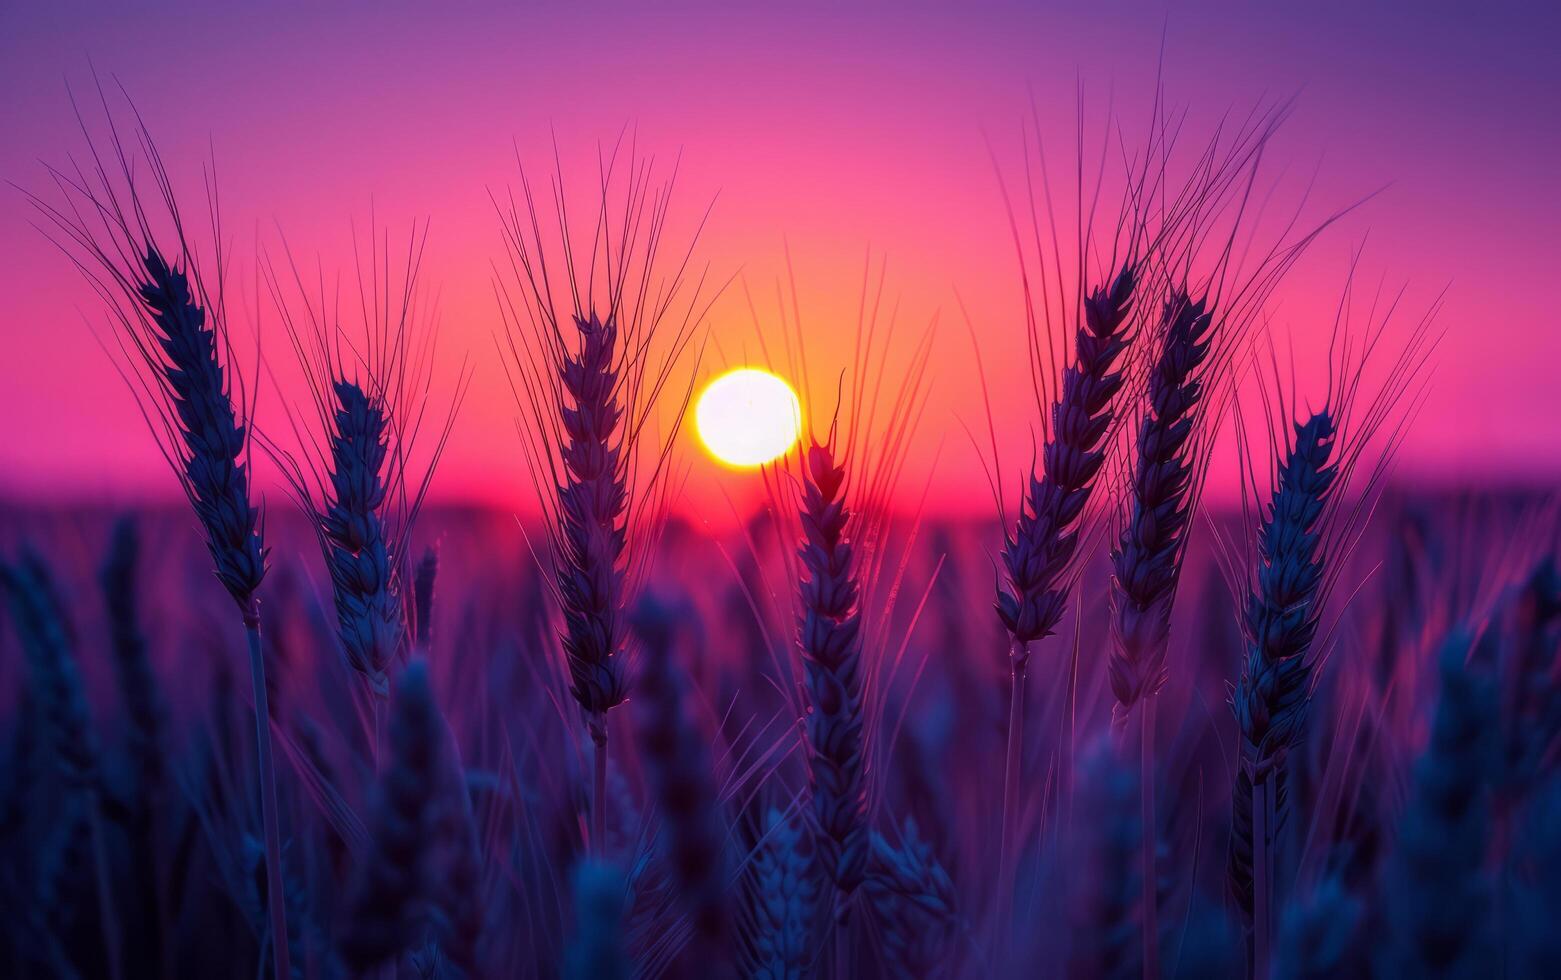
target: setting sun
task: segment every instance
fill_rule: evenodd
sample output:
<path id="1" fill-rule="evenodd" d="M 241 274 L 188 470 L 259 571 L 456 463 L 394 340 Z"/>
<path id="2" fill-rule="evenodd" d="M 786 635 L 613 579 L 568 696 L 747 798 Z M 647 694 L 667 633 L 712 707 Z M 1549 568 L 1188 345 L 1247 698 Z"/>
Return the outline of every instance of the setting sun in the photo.
<path id="1" fill-rule="evenodd" d="M 695 421 L 699 437 L 713 457 L 726 464 L 738 467 L 758 466 L 782 456 L 794 444 L 801 432 L 801 406 L 797 395 L 785 380 L 767 371 L 753 368 L 732 370 L 710 382 L 699 397 L 695 410 Z"/>

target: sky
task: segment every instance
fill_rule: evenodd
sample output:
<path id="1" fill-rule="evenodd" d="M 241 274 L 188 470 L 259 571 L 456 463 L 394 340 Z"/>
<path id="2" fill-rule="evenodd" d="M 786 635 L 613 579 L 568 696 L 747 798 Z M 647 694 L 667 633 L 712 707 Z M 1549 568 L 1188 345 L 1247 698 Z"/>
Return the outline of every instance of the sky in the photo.
<path id="1" fill-rule="evenodd" d="M 189 208 L 202 203 L 201 165 L 215 160 L 244 330 L 257 331 L 270 368 L 262 383 L 258 425 L 275 433 L 301 395 L 265 295 L 256 296 L 256 257 L 287 247 L 307 265 L 350 275 L 352 235 L 372 222 L 404 237 L 414 221 L 430 223 L 423 286 L 437 294 L 440 330 L 432 399 L 447 397 L 464 362 L 472 381 L 432 489 L 437 499 L 524 508 L 532 490 L 494 337 L 503 330 L 492 282 L 504 248 L 491 197 L 553 167 L 555 141 L 566 180 L 588 175 L 598 146 L 627 131 L 664 174 L 677 161 L 676 230 L 685 232 L 714 203 L 695 253 L 713 282 L 729 283 L 711 308 L 702 374 L 757 359 L 762 335 L 774 344 L 794 295 L 817 401 L 850 362 L 868 256 L 896 322 L 888 384 L 932 325 L 929 383 L 901 490 L 949 514 L 989 513 L 991 494 L 971 432 L 986 427 L 975 352 L 985 368 L 1000 453 L 1010 470 L 1028 460 L 1036 416 L 1026 364 L 1021 280 L 1002 190 L 1021 188 L 1030 119 L 1056 158 L 1067 157 L 1081 103 L 1089 125 L 1143 119 L 1160 79 L 1167 103 L 1186 108 L 1189 145 L 1258 102 L 1295 97 L 1294 111 L 1265 154 L 1262 180 L 1280 211 L 1305 191 L 1309 221 L 1369 198 L 1321 236 L 1276 292 L 1264 320 L 1278 350 L 1295 352 L 1298 402 L 1315 402 L 1324 384 L 1321 356 L 1351 266 L 1360 288 L 1402 290 L 1404 330 L 1439 300 L 1440 342 L 1426 398 L 1398 455 L 1399 479 L 1456 486 L 1554 482 L 1561 473 L 1561 426 L 1556 425 L 1561 204 L 1561 63 L 1552 55 L 1561 17 L 1546 4 L 1117 2 L 1087 4 L 440 4 L 56 4 L 0 5 L 0 264 L 0 496 L 96 502 L 154 498 L 176 492 L 127 388 L 99 344 L 108 323 L 80 276 L 40 232 L 22 191 L 49 191 L 45 164 L 63 166 L 85 149 L 68 94 L 93 97 L 93 73 L 125 88 L 147 123 Z M 710 512 L 753 497 L 758 478 L 713 466 L 683 441 L 689 507 Z M 1219 464 L 1214 492 L 1229 492 L 1230 468 Z M 277 485 L 262 461 L 261 487 Z"/>

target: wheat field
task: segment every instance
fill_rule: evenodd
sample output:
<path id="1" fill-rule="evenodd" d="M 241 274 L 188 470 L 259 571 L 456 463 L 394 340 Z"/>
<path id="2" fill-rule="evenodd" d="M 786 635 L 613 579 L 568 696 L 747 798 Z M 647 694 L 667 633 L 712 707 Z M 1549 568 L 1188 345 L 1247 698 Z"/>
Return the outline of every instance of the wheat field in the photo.
<path id="1" fill-rule="evenodd" d="M 560 174 L 530 168 L 495 195 L 494 349 L 441 373 L 421 273 L 426 226 L 399 240 L 372 230 L 344 304 L 319 287 L 287 241 L 264 252 L 255 300 L 271 312 L 267 356 L 295 362 L 305 387 L 280 400 L 236 333 L 214 191 L 171 179 L 145 122 L 99 87 L 83 153 L 28 190 L 41 230 L 82 273 L 82 291 L 185 499 L 126 512 L 17 502 L 1 508 L 0 869 L 7 898 L 0 957 L 8 976 L 111 977 L 1545 977 L 1561 972 L 1561 581 L 1555 501 L 1548 492 L 1439 493 L 1395 481 L 1392 465 L 1435 362 L 1439 323 L 1346 276 L 1321 384 L 1297 385 L 1264 315 L 1276 284 L 1344 211 L 1299 211 L 1274 230 L 1248 211 L 1283 102 L 1205 138 L 1183 134 L 1168 115 L 1102 158 L 1101 204 L 1063 232 L 1086 243 L 1066 270 L 1035 199 L 1010 206 L 1027 291 L 1012 329 L 983 335 L 989 355 L 1030 361 L 1034 390 L 982 390 L 987 416 L 1023 413 L 1034 444 L 1002 447 L 975 421 L 963 465 L 990 467 L 993 507 L 977 521 L 922 513 L 901 477 L 935 368 L 927 341 L 859 333 L 858 349 L 894 343 L 904 366 L 864 353 L 843 371 L 833 407 L 812 406 L 800 442 L 762 471 L 764 501 L 723 530 L 680 507 L 689 462 L 661 418 L 687 416 L 725 282 L 674 232 L 672 184 L 648 161 L 607 142 L 598 186 L 570 199 Z M 530 507 L 519 513 L 440 504 L 428 492 L 475 371 L 507 379 Z M 1205 496 L 1216 446 L 1235 444 L 1243 466 L 1235 496 Z M 769 366 L 800 377 L 809 356 L 799 342 Z"/>

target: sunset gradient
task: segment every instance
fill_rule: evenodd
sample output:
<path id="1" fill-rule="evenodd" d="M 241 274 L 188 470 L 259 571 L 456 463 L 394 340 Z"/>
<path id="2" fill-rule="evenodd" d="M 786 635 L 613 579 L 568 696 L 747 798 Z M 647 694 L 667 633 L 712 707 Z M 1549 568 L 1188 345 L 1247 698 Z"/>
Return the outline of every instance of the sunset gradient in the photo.
<path id="1" fill-rule="evenodd" d="M 1561 229 L 1561 66 L 1553 52 L 1561 17 L 1544 5 L 1171 3 L 918 5 L 746 4 L 388 4 L 235 8 L 220 4 L 6 4 L 0 24 L 0 178 L 36 194 L 85 147 L 68 93 L 94 113 L 93 73 L 134 100 L 191 209 L 202 203 L 201 165 L 214 158 L 232 264 L 230 304 L 275 371 L 262 373 L 259 425 L 281 424 L 291 354 L 255 272 L 257 257 L 287 246 L 310 266 L 350 275 L 352 230 L 375 224 L 405 238 L 415 221 L 431 221 L 424 280 L 440 314 L 434 403 L 446 399 L 465 360 L 473 380 L 432 491 L 437 499 L 526 508 L 531 493 L 514 427 L 517 410 L 493 343 L 502 327 L 491 281 L 504 252 L 492 201 L 527 173 L 550 173 L 556 140 L 566 181 L 589 183 L 598 147 L 623 137 L 678 180 L 674 231 L 689 235 L 713 201 L 695 256 L 724 291 L 711 311 L 700 379 L 758 360 L 784 334 L 800 332 L 809 358 L 804 414 L 826 423 L 835 380 L 851 357 L 864 291 L 884 267 L 881 318 L 893 316 L 904 357 L 935 322 L 932 384 L 902 488 L 948 514 L 991 514 L 991 495 L 968 430 L 986 426 L 974 349 L 985 364 L 999 444 L 1024 464 L 1036 421 L 1026 366 L 1019 270 L 1001 188 L 1020 186 L 1032 117 L 1066 172 L 1080 101 L 1087 120 L 1141 121 L 1160 83 L 1170 104 L 1189 108 L 1188 140 L 1262 101 L 1296 96 L 1295 111 L 1270 148 L 1265 169 L 1279 212 L 1307 197 L 1313 220 L 1370 197 L 1315 244 L 1275 295 L 1270 326 L 1279 347 L 1296 349 L 1301 393 L 1321 384 L 1319 355 L 1354 254 L 1357 283 L 1403 294 L 1405 328 L 1441 299 L 1432 386 L 1401 451 L 1397 478 L 1450 486 L 1552 483 L 1561 473 L 1558 384 Z M 68 260 L 43 237 L 22 191 L 0 193 L 0 495 L 91 502 L 161 498 L 172 486 L 129 390 L 94 336 L 113 343 L 101 306 Z M 707 510 L 755 496 L 758 476 L 717 467 L 700 452 L 684 432 L 689 506 Z"/>

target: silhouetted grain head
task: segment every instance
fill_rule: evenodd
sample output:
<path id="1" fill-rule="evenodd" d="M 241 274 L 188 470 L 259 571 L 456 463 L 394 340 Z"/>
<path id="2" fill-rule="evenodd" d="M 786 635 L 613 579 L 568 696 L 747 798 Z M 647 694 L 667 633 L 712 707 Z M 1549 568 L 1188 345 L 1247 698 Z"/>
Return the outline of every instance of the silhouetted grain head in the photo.
<path id="1" fill-rule="evenodd" d="M 74 640 L 65 605 L 52 570 L 40 553 L 27 549 L 13 563 L 0 563 L 0 583 L 4 588 L 12 623 L 26 660 L 31 693 L 39 712 L 49 767 L 64 789 L 73 794 L 95 791 L 99 777 L 99 751 L 73 650 Z"/>
<path id="2" fill-rule="evenodd" d="M 394 563 L 381 510 L 386 504 L 387 413 L 385 407 L 353 382 L 338 381 L 333 385 L 338 402 L 329 436 L 329 474 L 331 490 L 320 518 L 337 615 L 339 638 L 349 663 L 379 692 L 387 692 L 386 672 L 403 644 L 403 611 L 394 572 Z"/>
<path id="3" fill-rule="evenodd" d="M 1179 292 L 1165 302 L 1159 333 L 1160 347 L 1149 377 L 1148 404 L 1139 424 L 1133 468 L 1130 515 L 1113 553 L 1113 640 L 1108 674 L 1121 717 L 1142 699 L 1156 694 L 1166 679 L 1165 661 L 1171 611 L 1180 576 L 1189 522 L 1197 502 L 1195 485 L 1203 462 L 1197 456 L 1206 445 L 1200 426 L 1204 384 L 1200 370 L 1212 347 L 1213 311 Z"/>
<path id="4" fill-rule="evenodd" d="M 726 891 L 727 868 L 724 853 L 725 831 L 707 738 L 694 727 L 685 704 L 686 682 L 674 660 L 675 643 L 682 627 L 678 620 L 680 609 L 648 592 L 636 605 L 631 623 L 643 649 L 635 691 L 637 741 L 663 823 L 665 855 L 678 885 L 680 897 L 694 928 L 695 959 L 711 970 L 728 959 L 731 940 L 730 913 Z"/>
<path id="5" fill-rule="evenodd" d="M 745 880 L 743 913 L 740 917 L 744 973 L 755 980 L 802 980 L 813 963 L 820 921 L 822 879 L 818 873 L 810 835 L 778 809 L 767 809 L 760 838 L 754 849 Z"/>
<path id="6" fill-rule="evenodd" d="M 114 525 L 109 550 L 99 574 L 108 615 L 110 645 L 129 724 L 129 745 L 138 775 L 138 799 L 145 803 L 160 795 L 166 772 L 165 748 L 168 709 L 150 660 L 140 614 L 138 565 L 140 552 L 140 538 L 133 520 L 124 517 Z"/>
<path id="7" fill-rule="evenodd" d="M 869 250 L 864 261 L 858 317 L 849 354 L 823 373 L 828 391 L 809 383 L 829 362 L 808 347 L 801 325 L 805 317 L 797 289 L 777 284 L 777 309 L 767 313 L 750 304 L 755 332 L 767 366 L 796 385 L 803 410 L 798 442 L 780 459 L 759 469 L 768 504 L 743 529 L 744 552 L 729 560 L 749 619 L 759 627 L 753 654 L 782 704 L 773 722 L 797 721 L 773 745 L 782 752 L 801 734 L 808 787 L 785 793 L 800 800 L 819 871 L 833 886 L 821 905 L 836 912 L 836 945 L 855 943 L 848 908 L 867 859 L 869 815 L 888 804 L 872 773 L 890 771 L 906 718 L 905 699 L 922 678 L 932 648 L 912 641 L 942 564 L 935 556 L 929 578 L 923 579 L 922 512 L 906 513 L 901 484 L 936 372 L 936 317 L 908 344 L 895 343 L 902 315 L 898 301 L 887 294 L 888 264 Z"/>
<path id="8" fill-rule="evenodd" d="M 914 820 L 907 816 L 895 842 L 875 832 L 871 836 L 869 869 L 862 886 L 879 929 L 884 964 L 891 977 L 924 980 L 950 975 L 957 951 L 960 927 L 954 884 L 927 843 L 919 837 Z"/>
<path id="9" fill-rule="evenodd" d="M 865 818 L 866 794 L 863 742 L 862 681 L 862 641 L 857 568 L 848 527 L 851 515 L 844 498 L 846 473 L 828 444 L 814 443 L 807 449 L 800 507 L 804 538 L 799 554 L 803 571 L 798 642 L 805 668 L 810 710 L 806 722 L 812 812 L 819 858 L 826 873 L 844 896 L 849 897 L 865 874 L 869 841 Z"/>
<path id="10" fill-rule="evenodd" d="M 197 303 L 186 270 L 173 267 L 148 243 L 139 289 L 165 359 L 161 367 L 182 440 L 181 480 L 204 530 L 218 578 L 237 603 L 247 611 L 265 573 L 265 554 L 258 527 L 259 511 L 251 505 L 247 462 L 246 426 L 241 424 L 218 357 L 217 327 L 206 325 L 207 311 Z"/>
<path id="11" fill-rule="evenodd" d="M 101 299 L 117 327 L 115 340 L 123 360 L 115 364 L 128 381 L 161 451 L 176 474 L 200 522 L 219 580 L 248 617 L 266 568 L 260 513 L 252 504 L 248 465 L 249 405 L 241 378 L 235 371 L 229 324 L 223 297 L 224 264 L 217 193 L 208 172 L 207 201 L 213 233 L 211 276 L 207 276 L 196 256 L 163 162 L 139 116 L 129 141 L 119 127 L 105 95 L 98 89 L 108 136 L 105 145 L 96 141 L 78 107 L 77 115 L 87 139 L 88 165 L 49 171 L 60 196 L 54 203 L 34 194 L 29 198 L 63 249 Z"/>
<path id="12" fill-rule="evenodd" d="M 387 671 L 412 642 L 407 622 L 416 612 L 410 558 L 411 534 L 470 378 L 463 369 L 448 412 L 423 465 L 420 440 L 428 413 L 438 312 L 425 303 L 419 278 L 428 227 L 413 225 L 404 254 L 395 253 L 374 225 L 364 246 L 353 236 L 358 294 L 357 313 L 343 315 L 338 300 L 308 286 L 289 248 L 282 268 L 265 259 L 263 275 L 308 387 L 316 421 L 310 425 L 290 404 L 284 407 L 299 446 L 290 450 L 267 436 L 261 444 L 280 467 L 300 505 L 309 513 L 331 578 L 339 642 L 349 665 L 380 695 L 388 694 Z"/>
<path id="13" fill-rule="evenodd" d="M 1333 491 L 1337 469 L 1333 458 L 1335 427 L 1326 410 L 1295 426 L 1293 441 L 1276 464 L 1276 484 L 1258 533 L 1259 562 L 1254 588 L 1247 596 L 1243 620 L 1247 646 L 1242 673 L 1232 699 L 1240 736 L 1240 760 L 1233 803 L 1233 826 L 1229 864 L 1230 886 L 1238 905 L 1249 917 L 1252 911 L 1253 786 L 1273 780 L 1276 814 L 1282 817 L 1287 799 L 1284 757 L 1300 733 L 1310 695 L 1314 661 L 1311 650 L 1321 615 L 1319 599 L 1324 575 L 1319 524 Z"/>
<path id="14" fill-rule="evenodd" d="M 390 723 L 391 758 L 383 776 L 371 828 L 369 850 L 360 860 L 349 892 L 339 942 L 340 953 L 349 966 L 360 971 L 395 958 L 413 943 L 430 887 L 431 820 L 437 791 L 441 726 L 429 683 L 426 665 L 415 661 L 402 672 L 396 684 Z"/>
<path id="15" fill-rule="evenodd" d="M 1270 486 L 1260 499 L 1252 457 L 1243 459 L 1244 513 L 1257 513 L 1257 528 L 1236 559 L 1221 553 L 1222 567 L 1233 591 L 1245 596 L 1241 619 L 1246 651 L 1231 700 L 1242 742 L 1232 802 L 1232 831 L 1226 873 L 1231 894 L 1251 928 L 1254 905 L 1254 793 L 1262 798 L 1267 836 L 1284 826 L 1288 810 L 1287 753 L 1303 732 L 1319 665 L 1330 653 L 1323 617 L 1331 595 L 1375 507 L 1390 463 L 1423 393 L 1424 370 L 1437 338 L 1430 331 L 1435 305 L 1410 330 L 1403 344 L 1379 371 L 1373 354 L 1381 349 L 1400 297 L 1373 297 L 1365 326 L 1353 324 L 1353 269 L 1334 318 L 1323 406 L 1299 421 L 1274 357 L 1272 382 L 1260 389 L 1267 428 L 1261 440 L 1269 459 Z M 1259 921 L 1254 931 L 1254 953 L 1273 927 Z M 1245 419 L 1238 403 L 1235 415 L 1241 444 L 1248 445 Z M 1265 869 L 1263 897 L 1272 900 L 1274 868 Z"/>
<path id="16" fill-rule="evenodd" d="M 500 345 L 509 382 L 528 425 L 518 425 L 534 489 L 546 519 L 554 597 L 562 616 L 561 640 L 571 693 L 584 711 L 594 741 L 605 743 L 605 714 L 627 695 L 623 616 L 654 542 L 654 529 L 665 513 L 669 454 L 683 411 L 665 434 L 657 434 L 657 406 L 665 396 L 681 397 L 685 408 L 693 389 L 678 392 L 672 380 L 707 310 L 703 278 L 688 279 L 698 226 L 681 254 L 663 256 L 673 184 L 654 185 L 652 164 L 629 149 L 627 165 L 619 166 L 617 145 L 600 155 L 593 225 L 572 221 L 560 171 L 551 182 L 556 224 L 548 229 L 525 172 L 520 173 L 523 202 L 494 198 L 510 259 L 508 273 L 497 272 L 495 286 L 506 329 Z"/>
<path id="17" fill-rule="evenodd" d="M 1186 288 L 1193 257 L 1227 230 L 1233 240 L 1265 145 L 1289 112 L 1288 102 L 1257 106 L 1241 124 L 1218 130 L 1199 154 L 1183 156 L 1176 145 L 1180 128 L 1157 101 L 1141 142 L 1123 148 L 1121 173 L 1108 177 L 1104 152 L 1092 177 L 1086 175 L 1084 143 L 1076 143 L 1076 186 L 1065 191 L 1082 210 L 1059 219 L 1041 142 L 1025 156 L 1028 214 L 1020 214 L 1005 185 L 1003 190 L 1024 287 L 1029 366 L 1042 435 L 1040 474 L 1032 461 L 1013 528 L 1005 528 L 1003 580 L 998 589 L 997 610 L 1021 658 L 1027 645 L 1050 634 L 1061 617 L 1079 554 L 1085 514 L 1119 418 L 1123 388 L 1136 387 L 1145 370 L 1144 358 L 1129 356 L 1141 297 Z M 1231 263 L 1228 242 L 1208 276 L 1209 301 L 1244 320 L 1251 315 L 1244 292 L 1264 292 L 1267 276 L 1254 273 L 1255 289 L 1224 290 Z M 994 433 L 991 470 L 1000 517 L 1008 519 Z M 1115 207 L 1115 214 L 1096 214 L 1103 197 Z M 1079 254 L 1066 255 L 1062 241 L 1076 243 Z M 1060 228 L 1070 216 L 1077 227 Z M 1209 325 L 1194 318 L 1200 332 Z"/>
<path id="18" fill-rule="evenodd" d="M 1442 684 L 1431 727 L 1430 740 L 1416 765 L 1410 802 L 1399 823 L 1397 844 L 1385 870 L 1383 889 L 1396 898 L 1385 909 L 1390 941 L 1381 948 L 1381 968 L 1394 975 L 1484 976 L 1495 954 L 1491 921 L 1492 885 L 1484 866 L 1489 840 L 1489 798 L 1491 767 L 1497 751 L 1492 640 L 1488 635 L 1477 644 L 1467 631 L 1456 631 L 1445 640 L 1438 658 Z"/>
<path id="19" fill-rule="evenodd" d="M 1016 645 L 1016 657 L 1027 644 L 1051 634 L 1063 612 L 1079 540 L 1080 523 L 1096 478 L 1106 460 L 1106 437 L 1114 422 L 1114 401 L 1127 379 L 1119 362 L 1131 339 L 1131 316 L 1137 282 L 1136 269 L 1128 263 L 1086 297 L 1074 342 L 1073 362 L 1063 371 L 1060 394 L 1052 412 L 1049 436 L 1042 449 L 1042 472 L 1038 475 L 1032 469 L 1015 528 L 1006 534 L 1002 557 L 1007 580 L 999 586 L 997 610 Z"/>
<path id="20" fill-rule="evenodd" d="M 560 450 L 565 478 L 558 488 L 559 537 L 564 550 L 555 570 L 565 626 L 562 641 L 570 674 L 572 691 L 586 713 L 598 717 L 624 700 L 627 690 L 624 661 L 622 657 L 625 555 L 629 501 L 618 427 L 622 420 L 614 361 L 617 356 L 617 324 L 593 317 L 574 321 L 582 340 L 578 352 L 565 358 L 561 376 L 569 400 L 559 406 L 567 439 Z"/>

